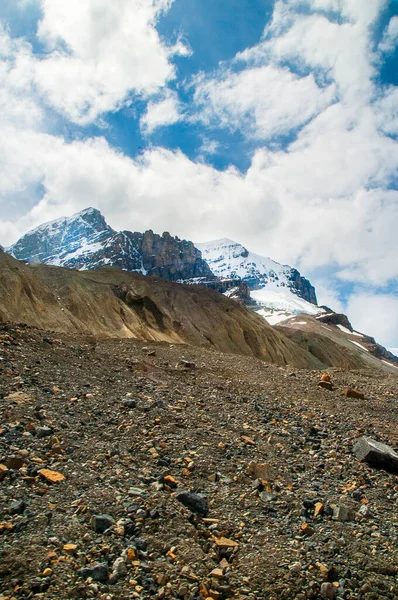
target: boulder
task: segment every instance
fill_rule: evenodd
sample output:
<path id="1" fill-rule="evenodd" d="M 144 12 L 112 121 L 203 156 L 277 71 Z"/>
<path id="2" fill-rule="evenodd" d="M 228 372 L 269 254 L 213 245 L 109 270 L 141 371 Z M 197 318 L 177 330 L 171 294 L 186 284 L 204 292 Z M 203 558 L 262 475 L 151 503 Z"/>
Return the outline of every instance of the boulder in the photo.
<path id="1" fill-rule="evenodd" d="M 383 469 L 394 474 L 398 474 L 398 454 L 390 447 L 369 437 L 363 437 L 358 440 L 353 449 L 355 455 L 361 462 L 365 462 L 376 469 Z"/>

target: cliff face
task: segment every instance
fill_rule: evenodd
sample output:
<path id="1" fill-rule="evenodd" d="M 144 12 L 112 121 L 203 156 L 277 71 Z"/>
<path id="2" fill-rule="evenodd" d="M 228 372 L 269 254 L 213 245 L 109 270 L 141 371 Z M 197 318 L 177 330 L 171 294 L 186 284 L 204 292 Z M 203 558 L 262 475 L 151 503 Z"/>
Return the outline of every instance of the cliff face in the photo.
<path id="1" fill-rule="evenodd" d="M 201 253 L 192 242 L 173 237 L 166 231 L 161 237 L 150 230 L 144 233 L 140 238 L 140 250 L 143 261 L 143 266 L 147 274 L 156 276 L 173 281 L 184 280 L 204 277 L 212 279 L 214 277 L 206 262 L 202 260 Z"/>
<path id="2" fill-rule="evenodd" d="M 213 275 L 206 262 L 202 260 L 200 251 L 194 247 L 192 242 L 173 237 L 167 232 L 161 236 L 150 230 L 144 233 L 124 231 L 118 233 L 110 227 L 97 209 L 89 208 L 69 218 L 62 218 L 41 226 L 22 237 L 18 242 L 8 249 L 8 253 L 21 261 L 59 266 L 78 270 L 93 270 L 106 266 L 113 266 L 128 271 L 135 271 L 173 281 L 191 279 L 202 277 L 212 279 Z"/>
<path id="3" fill-rule="evenodd" d="M 296 269 L 292 269 L 290 274 L 288 275 L 288 279 L 291 283 L 293 289 L 295 289 L 300 297 L 309 302 L 316 305 L 317 303 L 317 298 L 315 289 L 312 285 L 309 280 L 302 276 L 300 274 Z"/>

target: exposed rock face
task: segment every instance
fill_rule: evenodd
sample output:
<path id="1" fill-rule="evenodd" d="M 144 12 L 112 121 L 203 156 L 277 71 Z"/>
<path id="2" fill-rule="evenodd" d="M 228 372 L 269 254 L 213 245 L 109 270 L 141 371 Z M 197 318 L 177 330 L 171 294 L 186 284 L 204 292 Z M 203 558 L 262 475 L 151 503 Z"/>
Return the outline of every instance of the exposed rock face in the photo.
<path id="1" fill-rule="evenodd" d="M 301 276 L 299 272 L 287 265 L 282 265 L 271 259 L 248 251 L 244 246 L 230 239 L 225 238 L 195 245 L 201 250 L 203 258 L 216 276 L 222 279 L 239 279 L 248 285 L 251 290 L 256 290 L 265 288 L 274 290 L 279 288 L 287 290 L 313 304 L 317 304 L 315 289 L 308 280 Z"/>
<path id="2" fill-rule="evenodd" d="M 329 313 L 320 315 L 317 316 L 317 319 L 323 323 L 328 324 L 336 325 L 340 325 L 352 332 L 353 328 L 347 316 L 342 314 L 335 313 L 331 311 Z"/>
<path id="3" fill-rule="evenodd" d="M 118 233 L 110 227 L 97 209 L 89 208 L 69 218 L 63 218 L 43 225 L 25 235 L 7 251 L 21 261 L 61 266 L 78 270 L 93 270 L 105 266 L 114 266 L 127 271 L 136 271 L 174 281 L 202 277 L 209 279 L 215 278 L 206 262 L 202 259 L 200 251 L 191 242 L 172 237 L 167 231 L 161 237 L 150 230 L 144 233 L 124 231 Z"/>
<path id="4" fill-rule="evenodd" d="M 296 269 L 291 269 L 291 272 L 288 276 L 288 281 L 292 284 L 292 288 L 297 291 L 298 295 L 309 302 L 316 305 L 317 303 L 317 298 L 315 289 L 312 285 L 309 280 L 302 276 L 300 274 Z"/>

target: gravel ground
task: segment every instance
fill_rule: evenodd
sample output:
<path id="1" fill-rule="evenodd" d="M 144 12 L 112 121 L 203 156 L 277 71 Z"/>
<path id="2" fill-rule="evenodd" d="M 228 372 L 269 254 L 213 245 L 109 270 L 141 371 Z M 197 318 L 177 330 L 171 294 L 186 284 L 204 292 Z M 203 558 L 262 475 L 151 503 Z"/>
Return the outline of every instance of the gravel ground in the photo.
<path id="1" fill-rule="evenodd" d="M 66 336 L 23 326 L 0 326 L 0 590 L 2 599 L 142 598 L 307 600 L 321 598 L 381 600 L 398 598 L 398 482 L 395 475 L 361 464 L 352 452 L 357 439 L 366 434 L 395 448 L 398 444 L 398 405 L 397 376 L 377 373 L 329 369 L 334 391 L 318 388 L 320 372 L 278 367 L 257 360 L 184 346 Z M 192 492 L 199 508 L 194 515 L 181 501 L 180 491 Z M 364 392 L 366 400 L 344 398 L 343 391 L 348 385 Z"/>

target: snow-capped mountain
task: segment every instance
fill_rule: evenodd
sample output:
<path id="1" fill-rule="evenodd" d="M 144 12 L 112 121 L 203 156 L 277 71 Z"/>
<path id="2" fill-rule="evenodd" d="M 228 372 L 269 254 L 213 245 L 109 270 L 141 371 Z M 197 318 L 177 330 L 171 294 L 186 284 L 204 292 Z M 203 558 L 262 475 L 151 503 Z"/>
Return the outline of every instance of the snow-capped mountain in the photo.
<path id="1" fill-rule="evenodd" d="M 291 300 L 297 300 L 297 296 L 312 304 L 317 304 L 315 289 L 308 280 L 301 276 L 297 270 L 286 265 L 281 264 L 269 258 L 252 253 L 240 244 L 227 238 L 204 243 L 197 243 L 196 247 L 202 252 L 202 256 L 216 276 L 222 278 L 239 279 L 248 284 L 251 290 L 264 290 L 278 292 L 285 292 L 285 297 L 294 296 Z M 255 298 L 255 294 L 251 293 L 251 296 Z"/>
<path id="2" fill-rule="evenodd" d="M 144 233 L 124 231 L 118 232 L 112 229 L 106 222 L 103 216 L 97 209 L 88 208 L 70 217 L 66 217 L 44 224 L 29 232 L 8 249 L 8 253 L 20 260 L 70 268 L 78 270 L 91 270 L 106 266 L 113 266 L 129 271 L 136 271 L 174 281 L 196 278 L 214 278 L 206 262 L 202 260 L 200 251 L 195 248 L 192 242 L 173 237 L 165 231 L 162 236 L 155 234 L 150 230 Z"/>

